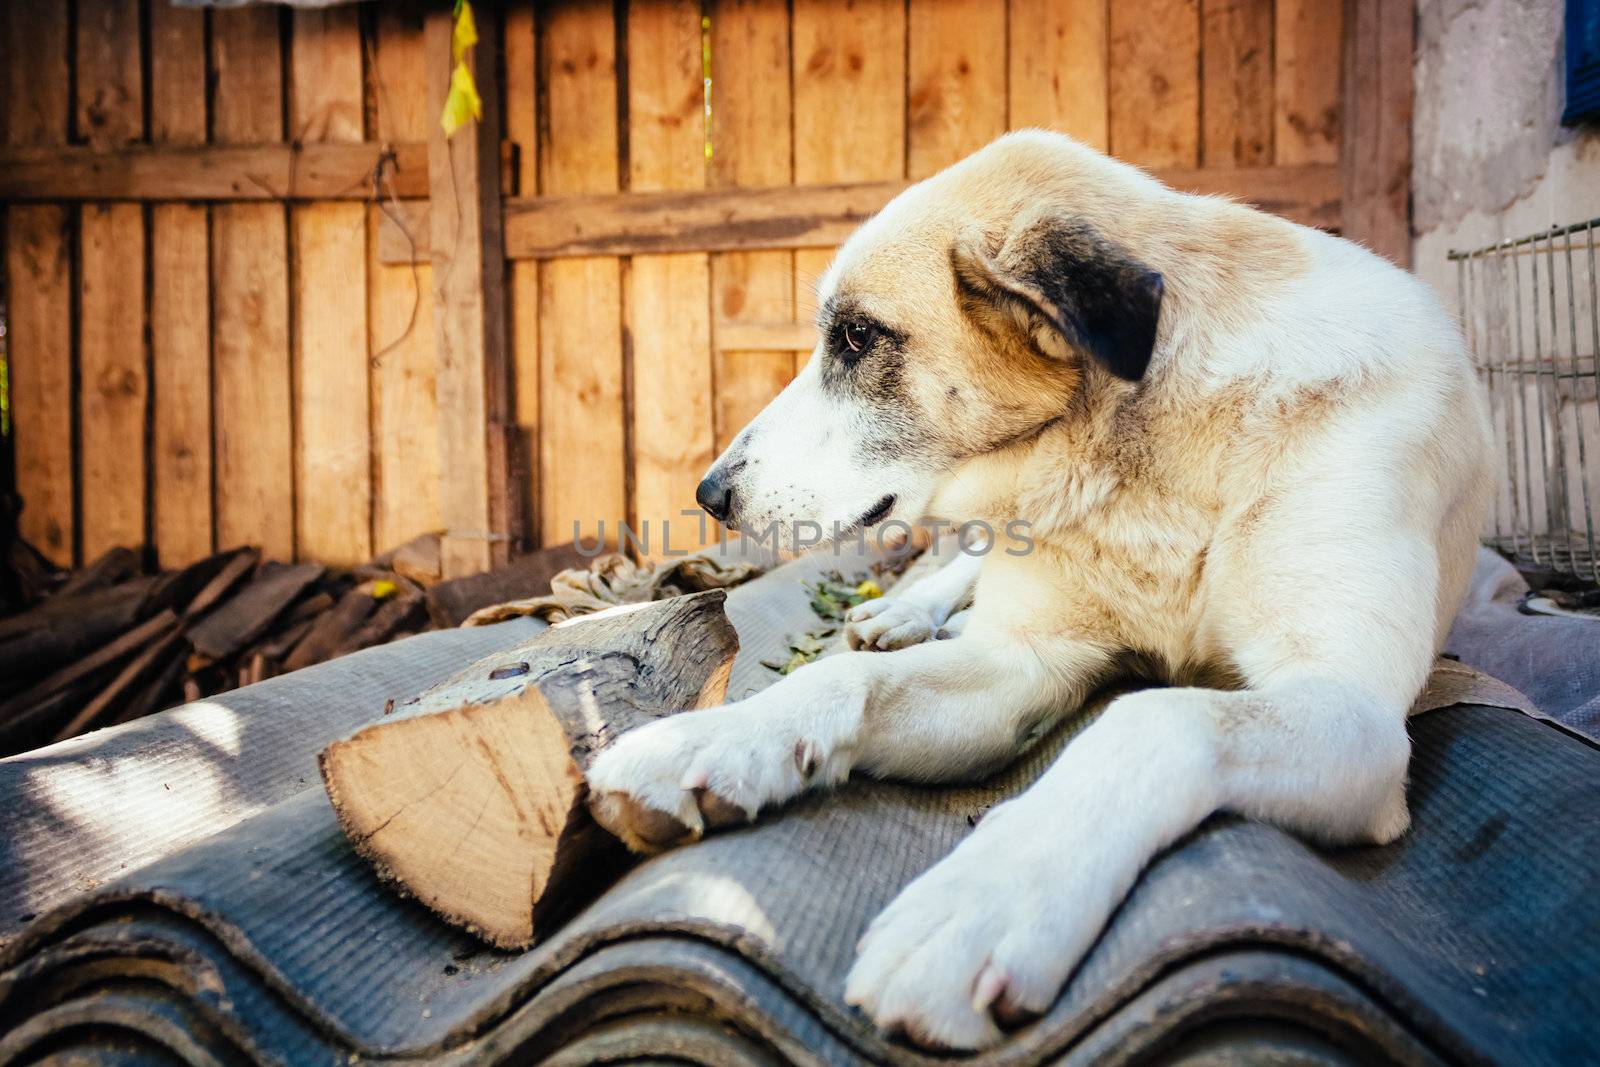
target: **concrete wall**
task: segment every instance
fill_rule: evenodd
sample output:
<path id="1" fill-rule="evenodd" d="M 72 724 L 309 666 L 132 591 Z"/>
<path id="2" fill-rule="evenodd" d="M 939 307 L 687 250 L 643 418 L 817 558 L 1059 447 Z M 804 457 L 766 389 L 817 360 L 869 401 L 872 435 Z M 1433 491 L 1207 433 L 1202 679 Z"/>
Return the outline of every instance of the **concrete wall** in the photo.
<path id="1" fill-rule="evenodd" d="M 1413 267 L 1453 308 L 1458 302 L 1458 268 L 1446 258 L 1451 249 L 1465 250 L 1600 216 L 1600 126 L 1562 128 L 1564 7 L 1561 0 L 1418 0 L 1413 139 Z M 1587 247 L 1574 256 L 1574 300 L 1566 296 L 1565 242 L 1557 242 L 1553 278 L 1551 257 L 1522 255 L 1478 262 L 1468 284 L 1464 324 L 1489 384 L 1501 462 L 1501 491 L 1488 530 L 1578 531 L 1575 548 L 1600 532 L 1600 430 Z M 1565 569 L 1565 534 L 1555 534 L 1557 565 Z M 1574 569 L 1600 575 L 1600 568 L 1578 562 Z M 1575 344 L 1570 323 L 1575 310 L 1578 328 Z M 1507 365 L 1521 358 L 1521 373 Z"/>
<path id="2" fill-rule="evenodd" d="M 1419 0 L 1415 85 L 1413 189 L 1414 269 L 1454 304 L 1456 284 L 1454 269 L 1444 258 L 1451 248 L 1471 248 L 1548 227 L 1600 216 L 1600 125 L 1573 130 L 1558 124 L 1563 101 L 1562 22 L 1564 10 L 1561 0 Z"/>

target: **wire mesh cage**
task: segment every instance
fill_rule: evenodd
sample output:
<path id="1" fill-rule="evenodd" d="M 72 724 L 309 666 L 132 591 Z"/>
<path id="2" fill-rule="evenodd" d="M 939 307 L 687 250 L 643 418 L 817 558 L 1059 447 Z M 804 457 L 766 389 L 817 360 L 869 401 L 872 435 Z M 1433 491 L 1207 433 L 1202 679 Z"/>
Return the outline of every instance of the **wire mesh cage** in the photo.
<path id="1" fill-rule="evenodd" d="M 1600 383 L 1600 311 L 1597 307 L 1596 241 L 1600 218 L 1526 235 L 1470 251 L 1453 251 L 1463 326 L 1489 393 L 1500 473 L 1498 489 L 1483 540 L 1522 564 L 1600 583 Z"/>

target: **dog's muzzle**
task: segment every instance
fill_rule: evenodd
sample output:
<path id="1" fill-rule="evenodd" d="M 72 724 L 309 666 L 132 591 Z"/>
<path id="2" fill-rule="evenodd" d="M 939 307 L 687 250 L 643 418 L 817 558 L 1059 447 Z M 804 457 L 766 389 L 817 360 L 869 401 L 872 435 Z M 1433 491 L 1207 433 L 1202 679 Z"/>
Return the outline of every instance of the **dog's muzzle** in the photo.
<path id="1" fill-rule="evenodd" d="M 719 523 L 732 529 L 735 505 L 733 488 L 730 481 L 718 468 L 714 467 L 698 485 L 695 497 L 697 504 Z"/>

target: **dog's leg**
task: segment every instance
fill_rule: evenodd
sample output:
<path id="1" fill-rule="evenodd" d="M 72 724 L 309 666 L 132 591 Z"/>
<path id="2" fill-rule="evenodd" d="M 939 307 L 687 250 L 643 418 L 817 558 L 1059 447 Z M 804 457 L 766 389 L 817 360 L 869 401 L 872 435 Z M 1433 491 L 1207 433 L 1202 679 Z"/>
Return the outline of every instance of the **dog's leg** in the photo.
<path id="1" fill-rule="evenodd" d="M 845 996 L 887 1029 L 902 1029 L 920 1044 L 967 1049 L 989 1047 L 1002 1037 L 997 1023 L 1044 1012 L 1149 859 L 1216 810 L 1226 808 L 1264 817 L 1329 840 L 1384 842 L 1398 835 L 1407 825 L 1403 786 L 1407 749 L 1403 707 L 1383 703 L 1354 685 L 1309 676 L 1265 691 L 1149 690 L 1118 698 L 1066 751 L 1031 790 L 992 811 L 953 853 L 909 885 L 864 933 Z"/>
<path id="2" fill-rule="evenodd" d="M 970 598 L 982 566 L 983 556 L 960 549 L 952 559 L 902 592 L 860 604 L 849 611 L 845 632 L 848 643 L 852 649 L 885 651 L 899 649 L 927 641 L 936 636 L 953 613 Z"/>
<path id="3" fill-rule="evenodd" d="M 1435 637 L 1454 611 L 1440 578 L 1473 552 L 1470 524 L 1452 545 L 1396 527 L 1396 520 L 1429 522 L 1424 482 L 1406 486 L 1406 498 L 1385 499 L 1357 475 L 1342 475 L 1336 464 L 1212 545 L 1209 628 L 1247 683 L 1245 690 L 1153 689 L 1122 696 L 1079 736 L 1030 790 L 992 811 L 952 854 L 911 883 L 867 929 L 847 984 L 847 998 L 886 1028 L 899 1028 L 923 1043 L 960 1048 L 983 1048 L 1001 1040 L 1000 1022 L 1045 1011 L 1148 861 L 1215 811 L 1232 809 L 1329 842 L 1388 843 L 1408 826 L 1404 787 L 1409 748 L 1404 718 L 1433 661 Z"/>
<path id="4" fill-rule="evenodd" d="M 905 779 L 945 781 L 982 774 L 1011 760 L 1044 725 L 1074 708 L 1111 667 L 1111 651 L 1073 638 L 1027 639 L 975 623 L 959 638 L 888 653 L 847 652 L 810 664 L 757 695 L 731 705 L 663 719 L 624 736 L 597 759 L 588 772 L 598 818 L 636 849 L 648 851 L 698 836 L 705 828 L 753 818 L 760 809 L 786 801 L 809 788 L 842 782 L 853 770 Z"/>

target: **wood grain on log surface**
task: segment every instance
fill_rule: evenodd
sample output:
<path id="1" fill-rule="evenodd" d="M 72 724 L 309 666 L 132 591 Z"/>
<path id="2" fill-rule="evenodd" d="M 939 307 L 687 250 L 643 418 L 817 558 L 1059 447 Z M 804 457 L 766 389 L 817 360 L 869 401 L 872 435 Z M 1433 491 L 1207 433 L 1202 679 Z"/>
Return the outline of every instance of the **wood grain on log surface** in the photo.
<path id="1" fill-rule="evenodd" d="M 330 800 L 352 844 L 389 880 L 448 920 L 503 948 L 525 948 L 621 868 L 626 856 L 620 843 L 592 821 L 583 774 L 597 754 L 629 730 L 682 710 L 721 703 L 739 640 L 723 611 L 724 592 L 715 590 L 581 617 L 553 627 L 524 644 L 490 657 L 396 709 L 394 717 L 324 750 L 319 761 Z"/>

